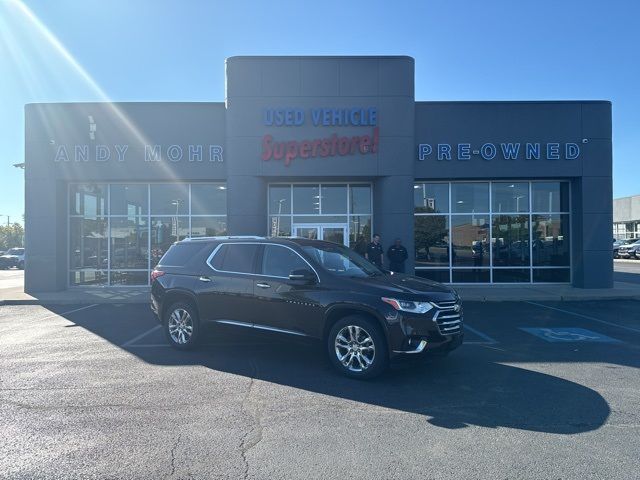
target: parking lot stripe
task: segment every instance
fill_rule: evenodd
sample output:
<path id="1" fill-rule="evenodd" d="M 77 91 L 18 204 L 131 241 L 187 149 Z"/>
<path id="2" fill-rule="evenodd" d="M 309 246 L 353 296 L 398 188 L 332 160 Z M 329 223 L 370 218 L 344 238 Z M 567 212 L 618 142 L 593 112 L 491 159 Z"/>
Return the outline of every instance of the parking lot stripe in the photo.
<path id="1" fill-rule="evenodd" d="M 122 347 L 126 347 L 139 340 L 156 331 L 161 328 L 161 325 L 157 325 L 155 326 L 149 330 L 129 340 L 120 346 Z"/>
<path id="2" fill-rule="evenodd" d="M 466 344 L 496 344 L 500 343 L 491 337 L 481 332 L 476 329 L 471 327 L 468 323 L 465 323 L 464 326 L 465 329 L 470 331 L 476 335 L 484 339 L 486 341 L 484 342 L 463 342 Z"/>
<path id="3" fill-rule="evenodd" d="M 621 325 L 596 318 L 586 315 L 550 306 L 534 302 L 528 301 L 526 303 L 548 309 L 572 315 L 610 326 L 612 326 L 637 333 L 640 333 L 640 329 L 638 329 Z"/>
<path id="4" fill-rule="evenodd" d="M 86 306 L 85 306 L 65 312 L 59 313 L 53 313 L 44 317 L 38 320 L 43 320 L 51 318 L 58 317 L 84 310 L 97 306 L 99 304 L 94 304 Z"/>

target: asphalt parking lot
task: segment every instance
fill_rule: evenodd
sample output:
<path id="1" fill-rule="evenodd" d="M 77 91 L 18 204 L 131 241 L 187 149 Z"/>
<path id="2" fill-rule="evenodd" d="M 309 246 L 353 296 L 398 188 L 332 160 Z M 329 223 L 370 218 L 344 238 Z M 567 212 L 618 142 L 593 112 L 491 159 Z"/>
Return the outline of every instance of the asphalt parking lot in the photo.
<path id="1" fill-rule="evenodd" d="M 298 341 L 294 343 L 275 334 L 240 334 L 228 327 L 209 330 L 204 348 L 187 354 L 169 349 L 147 305 L 43 306 L 0 306 L 0 478 L 226 478 L 287 479 L 294 478 L 569 479 L 628 479 L 637 477 L 640 446 L 640 301 L 560 303 L 465 303 L 466 344 L 449 357 L 422 365 L 394 369 L 372 382 L 347 380 L 332 371 L 317 344 Z"/>

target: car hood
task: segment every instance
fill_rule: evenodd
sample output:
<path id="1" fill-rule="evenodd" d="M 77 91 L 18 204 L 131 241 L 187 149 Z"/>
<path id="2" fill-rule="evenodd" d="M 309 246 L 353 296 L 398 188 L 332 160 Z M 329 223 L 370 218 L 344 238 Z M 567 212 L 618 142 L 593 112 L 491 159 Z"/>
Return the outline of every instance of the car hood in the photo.
<path id="1" fill-rule="evenodd" d="M 382 275 L 373 277 L 357 278 L 352 279 L 353 282 L 365 288 L 372 288 L 378 290 L 380 294 L 395 294 L 416 295 L 421 296 L 425 294 L 430 294 L 434 296 L 434 299 L 441 299 L 450 298 L 457 295 L 453 288 L 430 280 L 410 275 L 397 274 L 391 275 Z"/>

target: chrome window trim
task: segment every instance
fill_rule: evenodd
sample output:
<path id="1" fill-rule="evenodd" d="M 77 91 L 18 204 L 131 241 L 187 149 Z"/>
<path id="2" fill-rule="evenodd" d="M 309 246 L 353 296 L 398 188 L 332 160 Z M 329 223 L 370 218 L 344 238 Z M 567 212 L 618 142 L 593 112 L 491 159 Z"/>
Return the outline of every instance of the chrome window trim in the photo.
<path id="1" fill-rule="evenodd" d="M 220 273 L 228 273 L 241 275 L 256 276 L 270 278 L 284 279 L 289 280 L 289 277 L 276 276 L 253 273 L 231 271 L 219 270 L 213 267 L 211 263 L 216 254 L 223 245 L 267 245 L 285 248 L 290 250 L 300 257 L 309 267 L 315 274 L 317 279 L 317 283 L 320 283 L 320 276 L 316 270 L 305 258 L 292 248 L 288 246 L 270 242 L 221 242 L 212 252 L 207 259 L 206 264 L 214 271 Z"/>

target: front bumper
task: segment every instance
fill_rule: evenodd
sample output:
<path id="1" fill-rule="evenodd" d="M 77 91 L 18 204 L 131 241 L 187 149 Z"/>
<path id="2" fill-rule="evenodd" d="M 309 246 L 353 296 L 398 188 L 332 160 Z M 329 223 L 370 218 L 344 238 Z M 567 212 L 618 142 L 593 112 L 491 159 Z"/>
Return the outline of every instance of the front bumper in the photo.
<path id="1" fill-rule="evenodd" d="M 446 352 L 457 348 L 462 342 L 464 330 L 463 312 L 459 303 L 455 301 L 439 302 L 436 308 L 424 314 L 415 314 L 398 311 L 395 319 L 387 317 L 390 353 L 390 358 L 401 357 L 416 357 L 433 352 Z"/>

